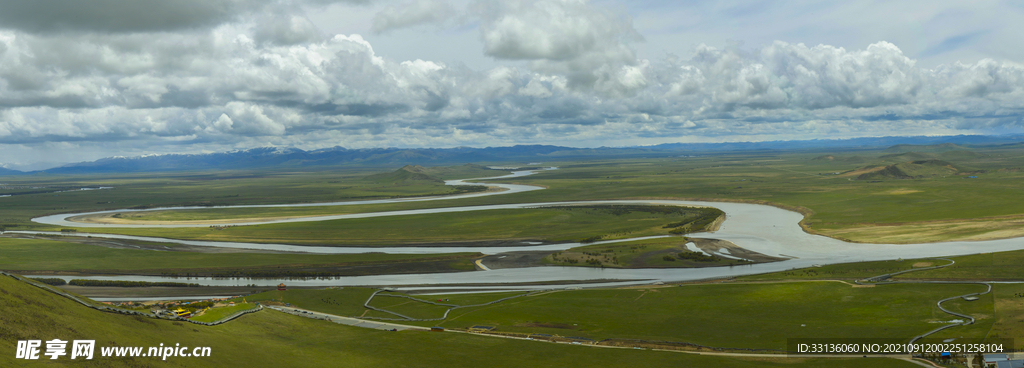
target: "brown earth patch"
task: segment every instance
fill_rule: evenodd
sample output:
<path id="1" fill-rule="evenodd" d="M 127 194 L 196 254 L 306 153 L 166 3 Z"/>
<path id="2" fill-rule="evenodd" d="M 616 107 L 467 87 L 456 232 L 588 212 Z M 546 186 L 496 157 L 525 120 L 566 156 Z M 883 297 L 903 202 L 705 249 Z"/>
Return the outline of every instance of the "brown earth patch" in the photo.
<path id="1" fill-rule="evenodd" d="M 922 192 L 921 190 L 917 190 L 905 188 L 899 188 L 901 189 L 896 189 L 884 192 L 881 193 L 883 194 L 896 195 L 902 195 L 916 193 Z"/>
<path id="2" fill-rule="evenodd" d="M 851 177 L 858 176 L 863 174 L 870 173 L 878 171 L 885 169 L 886 166 L 877 166 L 879 167 L 860 168 L 837 176 L 840 177 Z"/>
<path id="3" fill-rule="evenodd" d="M 877 243 L 890 243 L 899 244 L 956 241 L 988 240 L 1012 238 L 1024 236 L 1024 219 L 1017 215 L 998 218 L 966 220 L 953 220 L 901 223 L 879 224 L 850 224 L 838 229 L 819 229 L 818 232 L 824 235 L 850 242 Z"/>

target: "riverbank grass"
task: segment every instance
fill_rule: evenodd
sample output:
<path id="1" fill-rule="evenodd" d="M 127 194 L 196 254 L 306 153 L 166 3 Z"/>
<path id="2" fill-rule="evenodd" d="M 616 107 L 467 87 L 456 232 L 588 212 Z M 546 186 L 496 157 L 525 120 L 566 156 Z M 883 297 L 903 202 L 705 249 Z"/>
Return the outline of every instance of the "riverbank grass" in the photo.
<path id="1" fill-rule="evenodd" d="M 677 224 L 681 227 L 700 219 L 706 212 L 719 210 L 668 206 L 640 206 L 611 205 L 607 206 L 564 206 L 524 209 L 490 210 L 321 221 L 223 227 L 134 229 L 130 228 L 80 228 L 80 232 L 120 234 L 194 240 L 300 244 L 304 245 L 371 246 L 457 242 L 499 241 L 533 241 L 564 242 L 605 240 L 668 234 L 677 228 L 671 225 Z"/>
<path id="2" fill-rule="evenodd" d="M 893 280 L 1002 281 L 1024 281 L 1024 259 L 1024 250 L 1018 250 L 949 257 L 942 257 L 956 261 L 952 266 L 907 273 L 895 276 Z M 848 263 L 828 265 L 762 274 L 736 277 L 737 281 L 813 280 L 845 280 L 849 281 L 901 271 L 950 263 L 949 261 L 933 258 Z"/>
<path id="3" fill-rule="evenodd" d="M 351 254 L 299 254 L 229 253 L 164 252 L 148 250 L 107 248 L 101 246 L 40 239 L 0 238 L 0 270 L 100 273 L 116 273 L 127 272 L 149 274 L 171 274 L 178 275 L 223 273 L 235 271 L 244 272 L 285 272 L 298 269 L 318 269 L 349 266 L 431 262 L 439 261 L 443 264 L 451 264 L 449 271 L 472 269 L 472 259 L 478 257 L 480 253 L 416 254 L 391 254 L 373 253 Z"/>

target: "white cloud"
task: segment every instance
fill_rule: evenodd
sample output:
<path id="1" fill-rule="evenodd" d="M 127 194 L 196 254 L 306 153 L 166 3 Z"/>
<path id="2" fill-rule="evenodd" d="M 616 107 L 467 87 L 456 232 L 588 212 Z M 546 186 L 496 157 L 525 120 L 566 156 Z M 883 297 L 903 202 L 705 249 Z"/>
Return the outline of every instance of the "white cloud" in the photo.
<path id="1" fill-rule="evenodd" d="M 633 47 L 639 39 L 629 17 L 584 1 L 519 0 L 505 3 L 476 3 L 471 7 L 480 21 L 479 30 L 484 52 L 502 62 L 499 67 L 474 69 L 457 62 L 418 59 L 398 60 L 377 53 L 369 38 L 354 34 L 323 37 L 302 13 L 290 8 L 188 32 L 87 32 L 80 34 L 34 33 L 21 30 L 0 30 L 0 145 L 60 142 L 146 147 L 158 144 L 191 144 L 211 150 L 267 144 L 299 147 L 398 145 L 435 146 L 535 143 L 606 145 L 650 139 L 750 139 L 759 135 L 773 139 L 863 135 L 961 133 L 1014 131 L 1024 127 L 1024 65 L 991 59 L 925 68 L 893 43 L 878 40 L 855 48 L 776 41 L 759 48 L 695 46 L 691 56 L 636 57 Z"/>
<path id="2" fill-rule="evenodd" d="M 389 5 L 375 15 L 372 21 L 372 32 L 377 33 L 382 33 L 398 29 L 427 24 L 442 24 L 456 16 L 458 12 L 453 5 L 446 1 L 434 0 L 414 0 L 397 6 Z"/>
<path id="3" fill-rule="evenodd" d="M 306 17 L 295 14 L 271 12 L 267 12 L 261 17 L 257 19 L 254 35 L 256 41 L 262 43 L 271 43 L 279 45 L 294 45 L 321 41 L 322 37 L 320 30 Z"/>
<path id="4" fill-rule="evenodd" d="M 631 44 L 643 39 L 633 28 L 631 19 L 627 16 L 615 14 L 608 10 L 596 7 L 584 0 L 516 0 L 504 2 L 487 3 L 478 7 L 483 19 L 480 28 L 485 54 L 500 59 L 532 61 L 532 67 L 537 71 L 567 75 L 571 87 L 589 89 L 600 81 L 607 82 L 608 77 L 619 74 L 624 66 L 631 66 L 638 63 Z"/>
<path id="5" fill-rule="evenodd" d="M 914 100 L 922 85 L 922 71 L 914 67 L 914 61 L 905 56 L 896 46 L 886 42 L 875 43 L 862 50 L 852 52 L 827 45 L 808 47 L 802 44 L 793 45 L 778 41 L 748 56 L 736 50 L 722 50 L 702 45 L 698 47 L 692 64 L 700 73 L 686 72 L 675 85 L 677 90 L 688 84 L 691 91 L 697 86 L 723 107 L 778 108 L 785 107 L 815 109 L 843 106 L 856 108 L 909 103 Z"/>

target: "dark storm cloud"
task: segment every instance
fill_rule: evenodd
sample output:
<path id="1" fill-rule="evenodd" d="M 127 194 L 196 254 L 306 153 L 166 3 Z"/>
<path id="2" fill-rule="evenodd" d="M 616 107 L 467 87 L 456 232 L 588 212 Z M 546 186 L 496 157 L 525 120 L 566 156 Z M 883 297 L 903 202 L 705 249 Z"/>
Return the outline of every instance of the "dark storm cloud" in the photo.
<path id="1" fill-rule="evenodd" d="M 20 30 L 33 33 L 57 33 L 69 31 L 108 32 L 114 33 L 131 32 L 161 32 L 210 27 L 237 19 L 239 16 L 266 5 L 270 1 L 208 0 L 92 0 L 86 1 L 64 0 L 33 0 L 29 1 L 5 0 L 0 7 L 0 27 Z"/>

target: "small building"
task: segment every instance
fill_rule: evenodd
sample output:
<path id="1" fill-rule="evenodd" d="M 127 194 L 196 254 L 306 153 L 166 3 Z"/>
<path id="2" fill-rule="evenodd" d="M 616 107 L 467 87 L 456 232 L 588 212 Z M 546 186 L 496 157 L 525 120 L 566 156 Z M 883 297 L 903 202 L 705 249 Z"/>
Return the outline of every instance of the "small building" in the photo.
<path id="1" fill-rule="evenodd" d="M 964 296 L 962 299 L 966 301 L 974 301 L 979 300 L 979 297 L 977 296 Z"/>
<path id="2" fill-rule="evenodd" d="M 179 317 L 188 318 L 191 316 L 191 312 L 182 308 L 179 308 L 173 311 L 173 312 L 175 316 Z"/>
<path id="3" fill-rule="evenodd" d="M 288 290 L 286 288 L 286 285 L 282 283 L 281 283 L 277 286 L 277 290 L 282 291 Z"/>
<path id="4" fill-rule="evenodd" d="M 997 364 L 997 362 L 1001 361 L 1005 361 L 1009 360 L 1008 354 L 984 354 L 984 363 L 987 365 L 993 365 Z"/>

